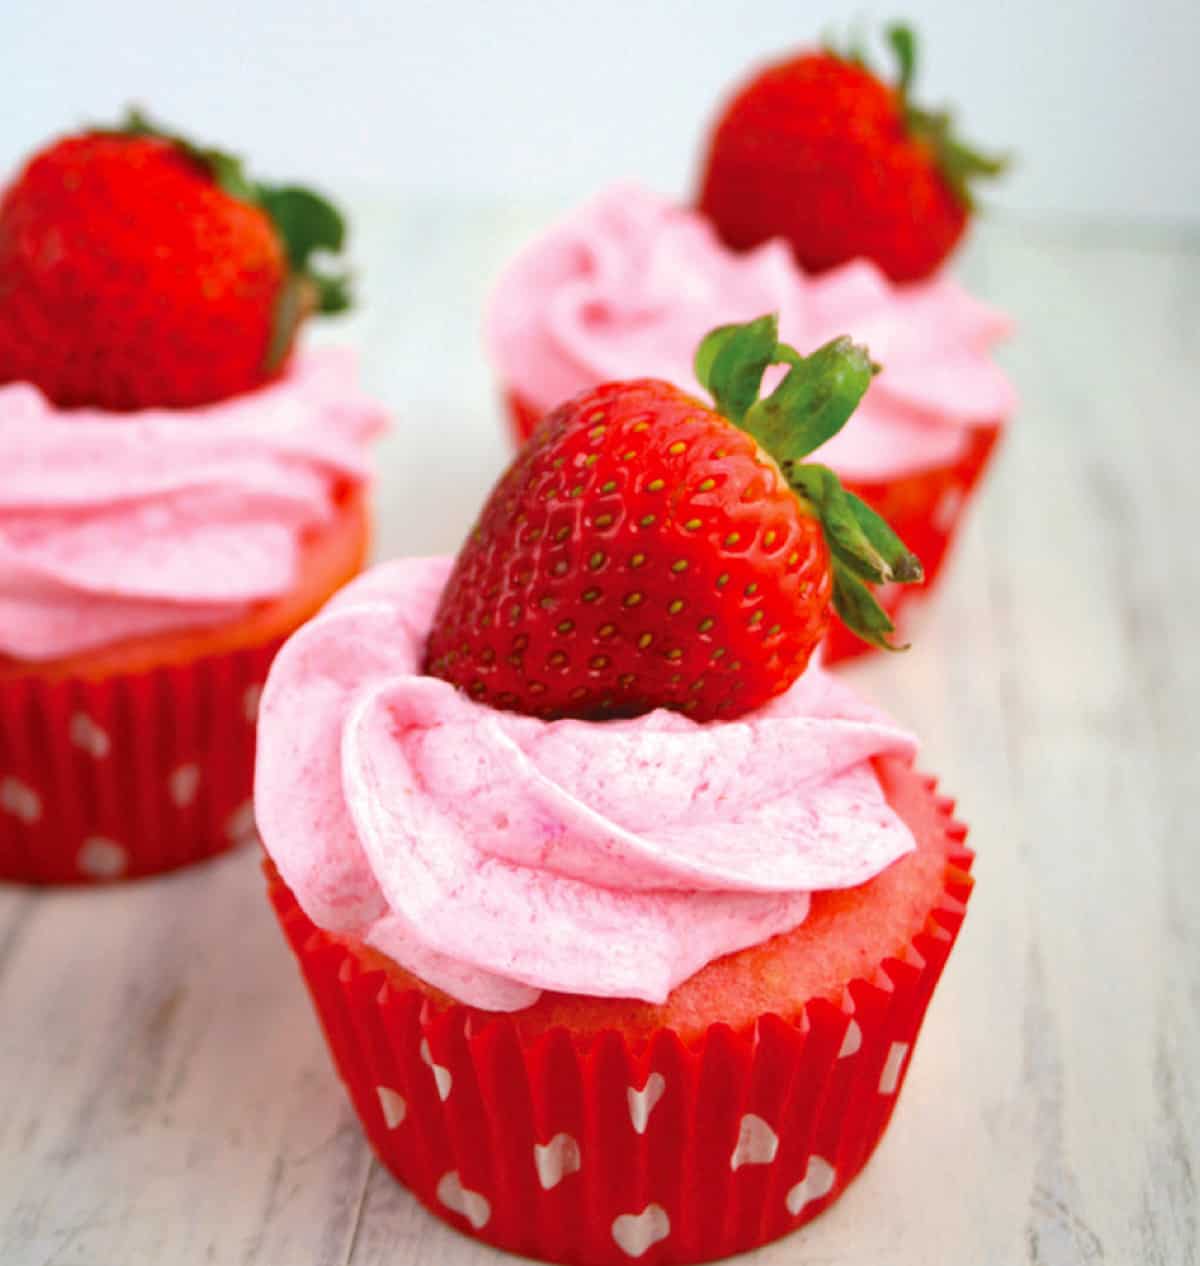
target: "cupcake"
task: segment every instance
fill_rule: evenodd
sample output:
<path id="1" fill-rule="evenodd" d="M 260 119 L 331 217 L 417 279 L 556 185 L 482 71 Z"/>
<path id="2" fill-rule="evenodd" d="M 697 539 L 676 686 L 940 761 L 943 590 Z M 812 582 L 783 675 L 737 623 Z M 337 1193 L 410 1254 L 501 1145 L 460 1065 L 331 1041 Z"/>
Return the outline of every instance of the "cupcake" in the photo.
<path id="1" fill-rule="evenodd" d="M 87 133 L 58 142 L 31 160 L 0 201 L 0 646 L 0 879 L 39 883 L 86 882 L 147 875 L 197 860 L 255 836 L 251 797 L 257 701 L 271 658 L 284 639 L 362 567 L 368 544 L 369 446 L 386 422 L 381 409 L 358 389 L 354 361 L 342 350 L 291 351 L 306 312 L 345 306 L 345 281 L 314 272 L 307 259 L 313 249 L 340 247 L 343 231 L 337 213 L 315 194 L 252 185 L 233 159 L 154 131 L 140 115 L 123 131 Z"/>
<path id="2" fill-rule="evenodd" d="M 263 693 L 256 794 L 271 899 L 306 980 L 338 1070 L 380 1161 L 432 1211 L 461 1230 L 514 1252 L 570 1263 L 699 1262 L 745 1250 L 784 1234 L 828 1207 L 866 1162 L 892 1112 L 928 1002 L 964 914 L 971 854 L 932 781 L 914 771 L 915 740 L 813 662 L 834 593 L 845 619 L 875 628 L 866 554 L 905 576 L 916 567 L 884 524 L 803 455 L 850 410 L 870 379 L 870 360 L 842 339 L 806 359 L 776 342 L 770 317 L 707 339 L 697 360 L 721 414 L 660 379 L 608 384 L 557 409 L 502 478 L 458 558 L 393 561 L 353 583 L 281 650 Z M 757 402 L 749 381 L 780 360 L 792 368 L 772 397 Z"/>
<path id="3" fill-rule="evenodd" d="M 518 439 L 529 434 L 542 416 L 563 398 L 592 385 L 646 371 L 694 390 L 692 351 L 699 337 L 716 323 L 774 310 L 783 337 L 806 353 L 847 327 L 865 340 L 883 366 L 850 426 L 821 449 L 820 459 L 837 470 L 846 484 L 888 519 L 926 567 L 926 591 L 896 589 L 881 596 L 888 613 L 904 627 L 909 604 L 918 603 L 938 580 L 944 559 L 1013 404 L 1013 393 L 989 350 L 1010 328 L 1006 318 L 976 301 L 949 277 L 898 288 L 868 261 L 857 261 L 813 277 L 799 268 L 782 240 L 740 254 L 723 245 L 705 217 L 644 190 L 622 185 L 601 194 L 528 247 L 503 274 L 492 299 L 487 329 L 488 345 Z M 865 645 L 835 627 L 825 654 L 830 661 L 858 653 Z"/>

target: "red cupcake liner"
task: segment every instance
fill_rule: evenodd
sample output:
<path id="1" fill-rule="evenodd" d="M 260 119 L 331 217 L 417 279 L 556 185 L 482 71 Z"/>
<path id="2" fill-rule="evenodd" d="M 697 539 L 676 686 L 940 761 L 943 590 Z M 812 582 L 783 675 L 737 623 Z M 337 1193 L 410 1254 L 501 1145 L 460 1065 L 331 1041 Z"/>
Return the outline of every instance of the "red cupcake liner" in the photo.
<path id="1" fill-rule="evenodd" d="M 838 1007 L 823 999 L 809 1001 L 797 1023 L 764 1014 L 747 1033 L 715 1023 L 691 1046 L 666 1028 L 635 1044 L 617 1031 L 579 1037 L 560 1027 L 528 1040 L 511 1019 L 452 1006 L 441 1010 L 417 989 L 400 987 L 374 959 L 314 927 L 268 861 L 266 867 L 271 899 L 306 980 L 336 1065 L 378 1158 L 428 1209 L 461 1231 L 515 1253 L 582 1266 L 703 1262 L 750 1249 L 800 1227 L 834 1201 L 867 1161 L 890 1118 L 928 1002 L 961 925 L 971 885 L 964 827 L 950 818 L 953 801 L 937 800 L 949 843 L 943 894 L 920 932 L 897 958 L 883 960 L 873 977 L 850 982 Z"/>
<path id="2" fill-rule="evenodd" d="M 1000 436 L 999 423 L 973 430 L 966 452 L 957 461 L 936 466 L 916 474 L 889 481 L 846 481 L 846 487 L 884 516 L 909 548 L 921 559 L 925 572 L 925 584 L 918 586 L 891 585 L 878 590 L 876 595 L 903 637 L 912 614 L 930 598 L 950 547 Z M 870 653 L 874 649 L 835 620 L 823 646 L 826 664 Z M 514 438 L 522 444 L 543 415 L 511 391 L 504 396 Z"/>
<path id="3" fill-rule="evenodd" d="M 86 884 L 152 875 L 199 861 L 256 838 L 251 800 L 258 696 L 282 637 L 260 645 L 200 658 L 191 663 L 92 681 L 80 678 L 49 682 L 32 676 L 0 681 L 0 879 L 35 884 Z"/>

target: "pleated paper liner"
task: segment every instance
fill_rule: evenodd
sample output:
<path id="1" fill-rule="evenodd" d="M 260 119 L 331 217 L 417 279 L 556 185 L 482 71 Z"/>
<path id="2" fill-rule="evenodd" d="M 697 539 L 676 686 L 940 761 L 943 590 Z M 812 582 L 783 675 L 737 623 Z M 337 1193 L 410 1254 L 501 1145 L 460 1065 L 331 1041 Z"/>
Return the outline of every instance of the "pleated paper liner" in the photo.
<path id="1" fill-rule="evenodd" d="M 49 681 L 28 677 L 0 681 L 0 880 L 39 884 L 95 883 L 157 874 L 204 859 L 256 838 L 251 800 L 258 696 L 282 637 L 259 645 L 200 658 L 191 663 L 91 681 L 80 679 Z"/>
<path id="2" fill-rule="evenodd" d="M 271 899 L 306 980 L 340 1074 L 378 1159 L 431 1210 L 461 1231 L 518 1254 L 584 1266 L 624 1263 L 694 1263 L 745 1251 L 796 1229 L 834 1201 L 867 1161 L 891 1115 L 928 1002 L 962 922 L 971 885 L 965 827 L 950 818 L 953 802 L 935 798 L 946 856 L 942 891 L 920 931 L 897 957 L 882 961 L 871 979 L 853 979 L 837 1004 L 812 999 L 793 1024 L 768 1013 L 742 1033 L 715 1023 L 690 1045 L 666 1028 L 637 1043 L 612 1030 L 585 1038 L 560 1027 L 527 1039 L 512 1018 L 437 1006 L 421 991 L 394 983 L 373 957 L 315 928 L 268 861 L 266 868 Z M 935 782 L 905 771 L 932 798 Z"/>
<path id="3" fill-rule="evenodd" d="M 951 544 L 961 524 L 969 502 L 992 455 L 1001 430 L 998 424 L 973 429 L 967 451 L 955 462 L 933 467 L 917 474 L 886 481 L 862 482 L 846 481 L 846 486 L 882 514 L 922 561 L 926 578 L 923 586 L 886 585 L 876 594 L 902 635 L 912 616 L 930 597 Z M 828 664 L 869 653 L 873 648 L 835 621 L 824 645 L 824 662 Z M 509 392 L 503 397 L 516 443 L 523 443 L 543 415 L 517 394 Z"/>

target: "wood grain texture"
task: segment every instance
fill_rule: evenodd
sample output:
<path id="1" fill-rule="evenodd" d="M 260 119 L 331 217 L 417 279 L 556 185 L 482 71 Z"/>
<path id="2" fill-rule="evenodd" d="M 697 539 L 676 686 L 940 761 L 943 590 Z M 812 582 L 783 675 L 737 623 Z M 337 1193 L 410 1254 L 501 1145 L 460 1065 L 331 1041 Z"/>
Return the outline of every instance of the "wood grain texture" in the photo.
<path id="1" fill-rule="evenodd" d="M 995 224 L 980 232 L 960 267 L 972 289 L 1019 315 L 1021 333 L 1004 354 L 1024 401 L 935 607 L 925 613 L 909 656 L 853 667 L 854 680 L 924 737 L 924 763 L 958 799 L 979 856 L 972 910 L 933 1006 L 894 1122 L 873 1162 L 834 1208 L 796 1235 L 755 1255 L 756 1263 L 1126 1263 L 1194 1266 L 1200 1258 L 1200 853 L 1192 804 L 1200 781 L 1200 668 L 1187 643 L 1200 613 L 1200 555 L 1191 538 L 1200 456 L 1200 254 L 1186 244 L 1079 237 Z M 444 1228 L 373 1163 L 332 1071 L 300 981 L 265 905 L 254 856 L 246 852 L 189 873 L 105 892 L 33 894 L 0 886 L 0 1261 L 13 1266 L 277 1266 L 380 1266 L 419 1261 L 498 1266 L 505 1258 Z M 367 304 L 336 336 L 360 345 L 367 381 L 398 412 L 379 490 L 380 555 L 453 550 L 508 452 L 478 336 L 483 299 L 501 262 L 546 219 L 537 209 L 377 205 L 359 215 Z"/>

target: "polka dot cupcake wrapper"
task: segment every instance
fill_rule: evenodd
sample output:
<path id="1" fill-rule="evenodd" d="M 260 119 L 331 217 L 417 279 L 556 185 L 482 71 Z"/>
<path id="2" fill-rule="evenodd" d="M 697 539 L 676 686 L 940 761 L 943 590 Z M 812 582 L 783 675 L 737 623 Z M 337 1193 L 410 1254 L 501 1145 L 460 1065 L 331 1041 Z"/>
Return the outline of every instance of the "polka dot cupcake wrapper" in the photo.
<path id="1" fill-rule="evenodd" d="M 943 900 L 901 958 L 885 960 L 873 979 L 852 981 L 840 1006 L 813 1000 L 797 1025 L 766 1014 L 749 1034 L 716 1024 L 692 1047 L 665 1029 L 635 1047 L 616 1031 L 579 1039 L 561 1028 L 527 1041 L 505 1016 L 481 1020 L 460 1006 L 438 1011 L 416 990 L 398 988 L 356 951 L 315 928 L 268 863 L 271 898 L 307 982 L 336 1064 L 378 1159 L 434 1213 L 469 1234 L 518 1254 L 570 1264 L 693 1263 L 742 1252 L 794 1230 L 830 1204 L 865 1164 L 887 1124 L 904 1080 L 922 1018 L 965 913 L 971 854 L 961 843 L 966 830 L 949 819 L 950 802 L 942 802 L 954 847 Z"/>
<path id="2" fill-rule="evenodd" d="M 886 482 L 860 483 L 847 480 L 847 486 L 885 516 L 904 541 L 922 560 L 927 580 L 920 586 L 891 585 L 879 588 L 877 596 L 905 641 L 914 619 L 932 594 L 951 544 L 961 525 L 970 500 L 988 464 L 1000 434 L 1000 425 L 975 428 L 966 453 L 955 463 Z M 823 648 L 827 664 L 869 653 L 872 647 L 835 621 Z M 510 392 L 504 397 L 515 439 L 520 444 L 540 419 L 540 415 L 517 395 Z"/>
<path id="3" fill-rule="evenodd" d="M 258 696 L 280 639 L 260 646 L 203 658 L 191 664 L 96 680 L 72 679 L 55 682 L 29 678 L 0 681 L 0 880 L 39 884 L 90 884 L 151 875 L 195 862 L 256 838 L 251 800 Z"/>

